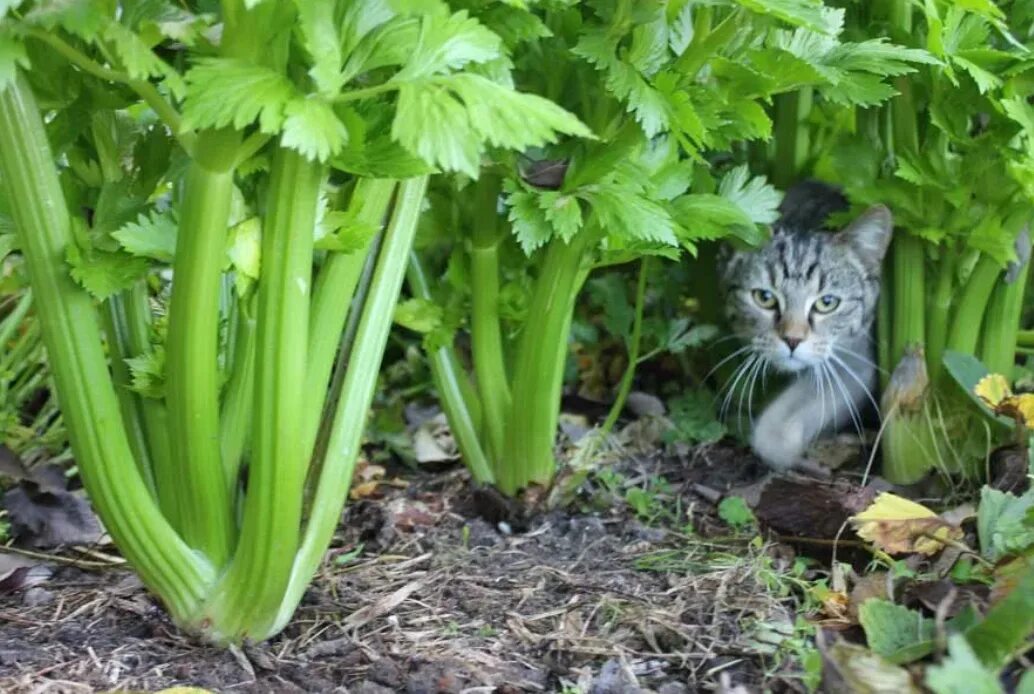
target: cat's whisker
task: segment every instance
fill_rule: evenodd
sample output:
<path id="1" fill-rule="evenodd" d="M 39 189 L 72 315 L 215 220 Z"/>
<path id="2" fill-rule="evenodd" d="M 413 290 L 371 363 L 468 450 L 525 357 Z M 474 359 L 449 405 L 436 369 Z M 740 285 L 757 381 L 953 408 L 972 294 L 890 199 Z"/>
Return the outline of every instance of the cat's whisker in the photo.
<path id="1" fill-rule="evenodd" d="M 744 397 L 750 393 L 754 376 L 760 366 L 760 356 L 753 361 L 752 365 L 745 378 L 739 394 L 737 414 L 738 421 L 741 425 L 743 421 L 743 407 Z M 749 405 L 749 397 L 748 400 L 748 417 L 750 416 Z"/>
<path id="2" fill-rule="evenodd" d="M 749 370 L 756 358 L 756 355 L 751 355 L 748 359 L 741 363 L 730 379 L 727 387 L 725 396 L 720 414 L 720 419 L 725 422 L 737 390 L 738 385 L 741 380 Z"/>
<path id="3" fill-rule="evenodd" d="M 831 354 L 835 354 L 839 351 L 848 355 L 875 369 L 881 373 L 887 374 L 888 372 L 870 359 L 864 355 L 841 345 L 833 347 L 830 351 Z"/>
<path id="4" fill-rule="evenodd" d="M 750 358 L 741 364 L 734 373 L 734 377 L 730 379 L 727 391 L 720 414 L 720 419 L 724 421 L 736 390 L 737 385 L 758 357 L 751 354 Z"/>
<path id="5" fill-rule="evenodd" d="M 739 356 L 753 349 L 752 345 L 745 345 L 736 350 L 721 360 L 703 377 L 702 381 L 706 381 L 714 374 L 725 364 Z"/>
<path id="6" fill-rule="evenodd" d="M 812 370 L 812 375 L 820 399 L 821 420 L 825 421 L 826 417 L 826 406 L 825 383 L 822 379 L 821 362 L 817 367 Z"/>
<path id="7" fill-rule="evenodd" d="M 768 361 L 764 358 L 760 358 L 758 362 L 759 366 L 755 369 L 749 386 L 747 408 L 748 406 L 748 415 L 752 428 L 754 425 L 753 402 L 753 393 L 756 386 L 759 375 L 760 374 L 767 370 Z"/>
<path id="8" fill-rule="evenodd" d="M 847 374 L 857 383 L 873 406 L 878 415 L 880 412 L 880 408 L 869 388 L 854 372 L 841 358 L 831 353 L 829 357 L 842 367 Z"/>
<path id="9" fill-rule="evenodd" d="M 835 379 L 847 405 L 848 411 L 860 439 L 864 438 L 859 414 L 850 396 L 848 388 L 835 368 L 830 368 L 829 371 L 832 377 Z"/>

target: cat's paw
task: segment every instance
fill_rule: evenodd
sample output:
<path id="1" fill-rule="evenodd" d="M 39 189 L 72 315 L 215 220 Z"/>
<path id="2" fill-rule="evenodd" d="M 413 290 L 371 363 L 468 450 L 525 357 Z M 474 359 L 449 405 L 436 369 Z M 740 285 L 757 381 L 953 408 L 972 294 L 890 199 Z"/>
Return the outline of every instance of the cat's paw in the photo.
<path id="1" fill-rule="evenodd" d="M 803 460 L 807 445 L 802 427 L 792 421 L 778 421 L 773 417 L 761 417 L 752 433 L 751 447 L 767 466 L 776 471 L 786 471 L 796 466 Z"/>

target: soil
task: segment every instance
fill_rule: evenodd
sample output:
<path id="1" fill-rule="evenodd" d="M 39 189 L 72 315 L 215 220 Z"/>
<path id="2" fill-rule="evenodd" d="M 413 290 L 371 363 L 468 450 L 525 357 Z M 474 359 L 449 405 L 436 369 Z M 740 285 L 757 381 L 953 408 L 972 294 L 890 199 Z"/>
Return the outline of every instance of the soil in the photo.
<path id="1" fill-rule="evenodd" d="M 162 689 L 183 684 L 223 692 L 487 693 L 560 692 L 571 686 L 595 694 L 712 691 L 804 691 L 796 664 L 758 636 L 768 629 L 795 624 L 794 596 L 763 583 L 759 566 L 782 571 L 796 552 L 785 544 L 751 542 L 754 532 L 736 536 L 715 516 L 713 501 L 730 487 L 746 489 L 763 474 L 749 454 L 736 447 L 716 446 L 678 455 L 631 455 L 618 465 L 627 485 L 652 485 L 651 500 L 638 516 L 611 491 L 590 480 L 567 508 L 530 517 L 507 516 L 471 490 L 465 471 L 455 467 L 432 473 L 406 473 L 404 481 L 381 484 L 376 496 L 349 503 L 329 557 L 286 632 L 266 643 L 226 651 L 201 645 L 180 633 L 125 567 L 86 570 L 62 563 L 46 583 L 0 596 L 0 692 L 77 692 Z"/>

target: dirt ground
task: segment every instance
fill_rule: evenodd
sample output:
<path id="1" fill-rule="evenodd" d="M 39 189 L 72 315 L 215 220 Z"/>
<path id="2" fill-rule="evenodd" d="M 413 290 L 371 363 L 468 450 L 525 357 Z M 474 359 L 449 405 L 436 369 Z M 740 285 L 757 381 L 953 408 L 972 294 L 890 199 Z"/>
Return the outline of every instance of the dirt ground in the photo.
<path id="1" fill-rule="evenodd" d="M 350 503 L 329 557 L 288 629 L 270 642 L 228 651 L 198 645 L 179 633 L 126 569 L 89 570 L 63 565 L 36 588 L 0 595 L 0 692 L 77 692 L 160 689 L 184 684 L 224 692 L 488 693 L 588 691 L 597 694 L 633 692 L 758 691 L 803 691 L 798 664 L 767 643 L 761 634 L 794 624 L 794 598 L 764 585 L 759 566 L 778 573 L 795 555 L 785 544 L 749 542 L 754 534 L 731 535 L 707 497 L 761 475 L 756 462 L 738 448 L 714 447 L 679 456 L 634 456 L 620 465 L 624 483 L 651 485 L 653 517 L 638 516 L 590 482 L 569 511 L 555 511 L 525 519 L 510 516 L 487 496 L 471 491 L 464 471 L 455 467 L 406 477 L 406 484 L 380 485 L 379 496 Z"/>

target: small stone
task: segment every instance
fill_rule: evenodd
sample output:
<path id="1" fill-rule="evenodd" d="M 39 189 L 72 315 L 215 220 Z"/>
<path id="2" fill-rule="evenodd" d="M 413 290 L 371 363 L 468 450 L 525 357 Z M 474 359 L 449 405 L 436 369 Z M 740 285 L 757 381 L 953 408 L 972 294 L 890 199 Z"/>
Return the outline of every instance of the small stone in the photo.
<path id="1" fill-rule="evenodd" d="M 391 660 L 387 658 L 382 658 L 370 664 L 366 674 L 369 680 L 388 687 L 397 688 L 401 686 L 404 680 L 404 676 L 400 668 Z"/>
<path id="2" fill-rule="evenodd" d="M 589 690 L 589 694 L 638 694 L 642 691 L 634 675 L 617 660 L 611 659 L 604 663 L 599 674 L 594 679 Z"/>
<path id="3" fill-rule="evenodd" d="M 633 522 L 629 527 L 636 538 L 654 544 L 663 542 L 667 536 L 666 532 L 663 528 L 650 527 L 638 522 Z"/>
<path id="4" fill-rule="evenodd" d="M 494 527 L 484 520 L 479 518 L 474 518 L 467 525 L 468 531 L 467 542 L 469 547 L 473 548 L 482 547 L 492 547 L 497 545 L 502 541 L 498 533 Z"/>
<path id="5" fill-rule="evenodd" d="M 672 681 L 664 684 L 657 690 L 659 694 L 689 694 L 689 688 L 685 685 L 679 682 Z"/>
<path id="6" fill-rule="evenodd" d="M 55 598 L 53 592 L 41 587 L 34 587 L 27 590 L 23 596 L 23 603 L 28 607 L 36 607 L 46 605 L 53 603 Z"/>
<path id="7" fill-rule="evenodd" d="M 354 690 L 355 694 L 392 694 L 397 690 L 368 680 L 364 680 L 356 686 Z"/>
<path id="8" fill-rule="evenodd" d="M 628 394 L 626 402 L 626 407 L 634 414 L 639 417 L 647 416 L 660 417 L 666 415 L 666 408 L 662 400 L 654 395 L 638 391 L 634 391 Z"/>

